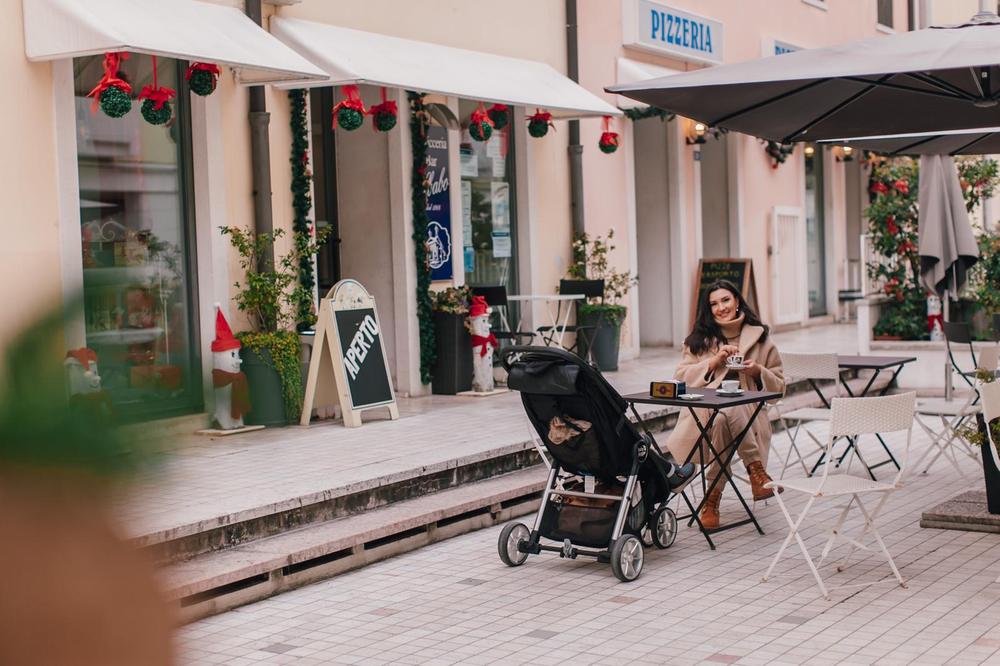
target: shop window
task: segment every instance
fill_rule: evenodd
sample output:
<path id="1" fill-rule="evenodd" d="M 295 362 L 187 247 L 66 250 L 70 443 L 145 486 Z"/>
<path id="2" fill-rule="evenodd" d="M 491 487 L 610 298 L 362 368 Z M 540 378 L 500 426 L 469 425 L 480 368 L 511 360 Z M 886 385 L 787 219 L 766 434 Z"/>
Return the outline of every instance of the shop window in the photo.
<path id="1" fill-rule="evenodd" d="M 517 294 L 515 192 L 512 122 L 499 130 L 495 130 L 487 142 L 474 141 L 467 130 L 469 118 L 479 103 L 462 100 L 459 105 L 463 128 L 460 149 L 460 161 L 463 232 L 463 258 L 466 285 L 506 286 L 509 294 Z"/>
<path id="2" fill-rule="evenodd" d="M 893 15 L 893 0 L 877 0 L 877 24 L 890 28 L 894 28 Z"/>
<path id="3" fill-rule="evenodd" d="M 182 63 L 168 58 L 158 58 L 158 84 L 177 90 L 172 119 L 163 125 L 151 125 L 143 119 L 136 101 L 127 115 L 116 119 L 91 110 L 92 98 L 85 97 L 102 76 L 102 56 L 75 58 L 74 74 L 86 344 L 97 353 L 102 386 L 110 395 L 117 414 L 128 420 L 155 418 L 202 410 L 194 247 L 189 108 Z M 134 54 L 122 64 L 121 76 L 131 84 L 134 94 L 154 80 L 150 57 Z"/>
<path id="4" fill-rule="evenodd" d="M 821 316 L 827 314 L 826 291 L 826 260 L 824 207 L 825 203 L 823 159 L 823 148 L 809 144 L 804 148 L 805 185 L 807 256 L 807 280 L 809 311 L 809 317 Z"/>

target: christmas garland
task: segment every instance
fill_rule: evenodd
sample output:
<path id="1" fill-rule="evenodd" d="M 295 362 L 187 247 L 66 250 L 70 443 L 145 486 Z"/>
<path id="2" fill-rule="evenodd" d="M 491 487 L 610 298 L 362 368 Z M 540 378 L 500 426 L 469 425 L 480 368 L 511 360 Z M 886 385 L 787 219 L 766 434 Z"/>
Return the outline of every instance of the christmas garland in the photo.
<path id="1" fill-rule="evenodd" d="M 764 144 L 766 153 L 771 160 L 772 169 L 776 169 L 781 164 L 783 164 L 794 151 L 794 144 L 782 144 L 778 142 L 770 140 L 761 140 Z"/>
<path id="2" fill-rule="evenodd" d="M 413 225 L 412 238 L 414 242 L 417 277 L 416 296 L 420 343 L 420 373 L 422 383 L 426 384 L 431 382 L 431 370 L 436 358 L 434 346 L 433 304 L 430 292 L 431 274 L 426 243 L 428 230 L 426 164 L 428 149 L 426 131 L 429 121 L 429 115 L 425 108 L 423 94 L 407 91 L 410 108 L 411 151 L 412 155 L 411 198 Z"/>
<path id="3" fill-rule="evenodd" d="M 310 187 L 311 172 L 309 167 L 308 134 L 309 128 L 306 104 L 306 91 L 302 89 L 289 90 L 292 140 L 290 161 L 292 174 L 291 185 L 293 212 L 293 239 L 298 255 L 298 280 L 303 289 L 299 291 L 296 306 L 296 319 L 300 330 L 308 329 L 316 320 L 313 294 L 315 279 L 313 255 L 308 249 L 313 236 L 309 216 L 312 206 Z"/>
<path id="4" fill-rule="evenodd" d="M 628 108 L 623 110 L 624 115 L 631 120 L 635 121 L 653 117 L 657 117 L 662 121 L 671 121 L 677 116 L 675 114 L 653 106 L 648 106 L 644 108 Z"/>

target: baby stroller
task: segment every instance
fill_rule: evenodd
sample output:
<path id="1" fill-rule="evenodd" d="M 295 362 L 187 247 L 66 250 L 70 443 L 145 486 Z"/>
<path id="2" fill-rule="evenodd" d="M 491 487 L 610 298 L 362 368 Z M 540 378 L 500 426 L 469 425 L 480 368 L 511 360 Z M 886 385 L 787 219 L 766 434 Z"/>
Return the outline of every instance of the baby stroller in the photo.
<path id="1" fill-rule="evenodd" d="M 677 531 L 677 515 L 666 505 L 672 494 L 668 474 L 671 466 L 648 433 L 640 433 L 626 416 L 627 403 L 599 372 L 576 355 L 555 347 L 513 346 L 502 350 L 501 363 L 508 373 L 508 388 L 520 391 L 524 408 L 553 462 L 532 530 L 522 523 L 509 523 L 501 532 L 498 543 L 499 558 L 509 566 L 523 565 L 529 554 L 551 551 L 572 559 L 582 555 L 610 563 L 614 575 L 624 583 L 637 579 L 643 568 L 643 545 L 667 548 L 673 544 Z M 541 538 L 561 542 L 560 546 L 543 544 Z"/>

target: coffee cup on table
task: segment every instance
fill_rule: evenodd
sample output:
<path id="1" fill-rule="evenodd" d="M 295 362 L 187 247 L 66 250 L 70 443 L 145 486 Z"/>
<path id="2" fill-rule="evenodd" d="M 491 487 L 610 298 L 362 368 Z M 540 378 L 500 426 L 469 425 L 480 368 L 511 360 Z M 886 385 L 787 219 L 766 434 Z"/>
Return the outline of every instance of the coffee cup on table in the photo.
<path id="1" fill-rule="evenodd" d="M 738 380 L 723 380 L 721 383 L 721 390 L 725 392 L 734 392 L 738 391 L 740 387 Z"/>
<path id="2" fill-rule="evenodd" d="M 735 354 L 733 355 L 729 355 L 726 360 L 726 364 L 729 366 L 743 366 L 744 355 Z"/>

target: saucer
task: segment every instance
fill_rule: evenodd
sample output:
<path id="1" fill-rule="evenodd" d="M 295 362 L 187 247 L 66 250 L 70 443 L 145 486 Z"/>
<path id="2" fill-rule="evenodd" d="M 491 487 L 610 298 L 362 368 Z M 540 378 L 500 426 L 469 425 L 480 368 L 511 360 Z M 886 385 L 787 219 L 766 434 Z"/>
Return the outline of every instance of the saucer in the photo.
<path id="1" fill-rule="evenodd" d="M 715 392 L 719 395 L 728 396 L 735 396 L 740 395 L 744 392 L 743 389 L 738 389 L 734 391 L 727 391 L 720 388 Z"/>
<path id="2" fill-rule="evenodd" d="M 733 370 L 739 370 L 746 369 L 747 366 L 744 364 L 728 364 L 728 363 L 725 365 L 726 369 Z"/>
<path id="3" fill-rule="evenodd" d="M 700 400 L 704 397 L 703 394 L 689 393 L 679 395 L 679 399 L 690 401 Z"/>

